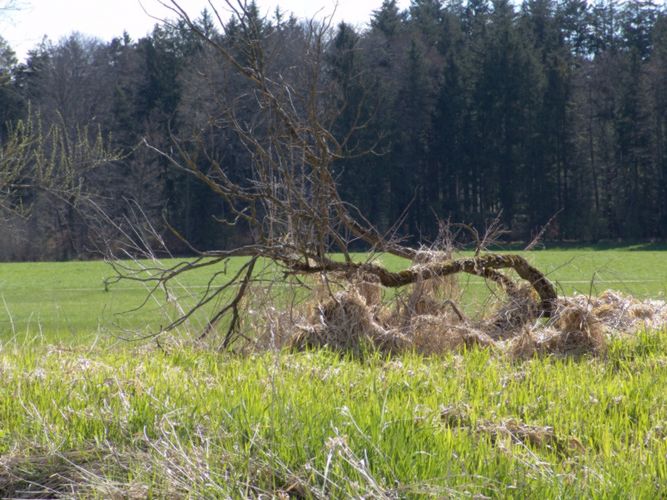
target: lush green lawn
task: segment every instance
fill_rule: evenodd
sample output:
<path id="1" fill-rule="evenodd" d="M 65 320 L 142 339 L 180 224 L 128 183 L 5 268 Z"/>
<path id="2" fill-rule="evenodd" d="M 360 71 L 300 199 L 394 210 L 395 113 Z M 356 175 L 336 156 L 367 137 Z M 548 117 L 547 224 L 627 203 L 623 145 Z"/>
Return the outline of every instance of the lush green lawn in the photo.
<path id="1" fill-rule="evenodd" d="M 121 328 L 137 330 L 157 328 L 175 308 L 152 302 L 135 313 L 116 314 L 140 305 L 147 291 L 135 283 L 120 283 L 106 291 L 102 280 L 112 273 L 105 263 L 6 264 L 0 265 L 0 339 L 0 497 L 18 497 L 29 489 L 35 496 L 134 497 L 239 497 L 290 493 L 313 497 L 373 496 L 506 497 L 554 498 L 563 497 L 661 498 L 667 495 L 667 332 L 646 332 L 613 341 L 604 358 L 538 358 L 518 363 L 490 350 L 476 350 L 430 359 L 413 356 L 351 360 L 329 353 L 270 353 L 242 357 L 184 348 L 165 352 L 152 345 L 91 343 L 91 337 L 107 338 Z M 663 295 L 667 284 L 665 253 L 627 248 L 550 250 L 531 253 L 528 257 L 562 286 L 565 293 L 618 289 L 642 297 Z M 208 273 L 191 275 L 179 294 L 201 291 Z M 471 279 L 469 297 L 481 296 L 486 287 Z M 395 269 L 406 263 L 384 256 L 385 263 Z"/>
<path id="2" fill-rule="evenodd" d="M 33 337 L 41 334 L 51 337 L 75 339 L 80 336 L 101 331 L 118 333 L 124 330 L 154 330 L 167 323 L 179 311 L 173 306 L 164 306 L 163 295 L 159 294 L 138 311 L 128 312 L 140 305 L 147 296 L 147 289 L 141 283 L 127 282 L 116 284 L 105 290 L 104 278 L 113 274 L 110 266 L 103 262 L 71 262 L 67 263 L 22 263 L 0 264 L 0 339 L 6 339 L 15 335 Z M 640 246 L 630 248 L 598 250 L 592 248 L 536 251 L 525 255 L 537 266 L 558 283 L 563 294 L 597 292 L 610 288 L 623 291 L 641 298 L 664 296 L 667 286 L 667 252 L 639 250 Z M 207 282 L 210 270 L 204 270 L 183 277 L 183 287 L 177 287 L 175 294 L 183 306 L 191 303 Z M 487 292 L 484 281 L 473 277 L 461 276 L 462 284 L 468 301 L 479 301 Z M 400 269 L 406 262 L 384 255 L 380 260 L 393 269 Z M 233 272 L 241 262 L 240 258 L 229 261 L 228 271 Z M 193 319 L 193 328 L 203 324 L 203 315 Z M 212 310 L 218 304 L 211 304 Z"/>

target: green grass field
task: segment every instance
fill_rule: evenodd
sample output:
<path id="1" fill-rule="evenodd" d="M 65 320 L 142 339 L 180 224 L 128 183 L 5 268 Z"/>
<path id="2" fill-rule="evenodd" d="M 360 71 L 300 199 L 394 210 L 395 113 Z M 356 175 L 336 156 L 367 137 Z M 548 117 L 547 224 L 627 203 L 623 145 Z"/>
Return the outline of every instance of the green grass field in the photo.
<path id="1" fill-rule="evenodd" d="M 658 498 L 667 496 L 667 331 L 654 331 L 612 340 L 605 357 L 558 358 L 547 357 L 518 362 L 484 349 L 427 359 L 412 355 L 390 358 L 371 356 L 362 361 L 326 352 L 277 353 L 237 356 L 187 348 L 162 351 L 154 345 L 103 341 L 121 328 L 143 330 L 164 322 L 164 309 L 157 303 L 130 314 L 116 314 L 141 304 L 146 292 L 135 284 L 121 284 L 104 291 L 103 279 L 111 273 L 105 263 L 0 264 L 0 340 L 0 498 L 91 497 L 98 498 L 251 497 L 266 496 L 415 498 L 419 497 Z M 643 297 L 663 297 L 667 284 L 665 252 L 626 248 L 549 250 L 531 253 L 529 259 L 561 285 L 564 293 L 617 289 Z M 208 277 L 199 273 L 185 282 L 185 290 L 196 291 Z M 387 266 L 398 267 L 403 263 L 385 257 Z M 468 288 L 485 288 L 472 280 Z"/>
<path id="2" fill-rule="evenodd" d="M 667 334 L 651 333 L 613 344 L 606 359 L 538 359 L 516 364 L 481 349 L 431 360 L 410 356 L 394 359 L 371 358 L 362 363 L 326 353 L 270 354 L 244 358 L 187 350 L 167 354 L 153 350 L 4 349 L 0 357 L 2 373 L 0 408 L 0 485 L 3 497 L 16 497 L 20 491 L 44 485 L 54 491 L 101 497 L 240 497 L 277 494 L 288 491 L 308 497 L 470 497 L 474 495 L 539 498 L 606 497 L 661 498 L 667 493 Z"/>
<path id="3" fill-rule="evenodd" d="M 147 289 L 140 283 L 126 282 L 113 285 L 105 292 L 104 279 L 112 275 L 111 267 L 103 262 L 70 262 L 66 263 L 22 263 L 0 264 L 0 340 L 18 336 L 45 335 L 53 339 L 75 339 L 99 331 L 115 333 L 124 330 L 154 330 L 167 323 L 168 316 L 178 313 L 172 308 L 165 308 L 159 294 L 144 307 L 137 311 L 128 312 L 140 305 L 146 297 Z M 583 293 L 598 293 L 609 288 L 629 293 L 639 298 L 663 297 L 667 289 L 667 252 L 643 250 L 639 246 L 620 249 L 596 250 L 592 248 L 536 251 L 524 255 L 558 284 L 562 294 Z M 184 276 L 182 286 L 175 290 L 185 306 L 193 300 L 189 296 L 201 292 L 208 279 L 207 270 Z M 469 299 L 477 298 L 487 290 L 484 282 L 474 277 L 461 276 L 462 287 L 468 291 Z M 407 263 L 391 256 L 383 256 L 380 260 L 394 270 L 404 267 Z M 237 269 L 242 258 L 233 259 L 227 268 L 230 273 Z"/>

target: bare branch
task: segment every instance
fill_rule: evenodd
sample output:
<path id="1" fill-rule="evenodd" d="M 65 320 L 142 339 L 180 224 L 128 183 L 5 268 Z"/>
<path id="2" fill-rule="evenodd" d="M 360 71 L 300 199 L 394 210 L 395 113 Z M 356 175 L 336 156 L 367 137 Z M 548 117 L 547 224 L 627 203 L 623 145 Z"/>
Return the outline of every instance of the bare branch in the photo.
<path id="1" fill-rule="evenodd" d="M 197 269 L 210 268 L 210 279 L 195 303 L 162 331 L 182 326 L 196 312 L 221 302 L 198 337 L 206 339 L 223 320 L 228 321 L 221 348 L 228 348 L 243 335 L 240 329 L 252 284 L 262 281 L 255 264 L 267 261 L 267 277 L 274 280 L 302 275 L 319 275 L 331 294 L 330 279 L 336 277 L 351 283 L 360 276 L 371 276 L 381 286 L 395 288 L 462 273 L 479 276 L 500 286 L 508 295 L 517 295 L 517 285 L 500 270 L 511 269 L 540 295 L 539 313 L 549 317 L 555 309 L 556 290 L 546 277 L 519 255 L 483 254 L 503 230 L 498 216 L 482 236 L 471 226 L 451 224 L 456 230 L 469 232 L 477 247 L 473 258 L 451 259 L 449 254 L 423 263 L 418 260 L 419 252 L 398 238 L 401 220 L 382 233 L 367 217 L 341 197 L 331 166 L 348 155 L 372 154 L 377 142 L 365 150 L 356 139 L 374 118 L 374 111 L 367 112 L 373 90 L 364 83 L 362 71 L 353 71 L 350 77 L 362 89 L 360 101 L 350 103 L 341 89 L 326 83 L 327 55 L 331 42 L 331 18 L 320 24 L 312 20 L 301 27 L 299 65 L 286 72 L 275 68 L 285 41 L 280 30 L 270 29 L 244 0 L 223 0 L 223 4 L 233 17 L 236 31 L 231 34 L 220 10 L 210 3 L 223 35 L 207 34 L 186 12 L 180 0 L 156 0 L 202 41 L 208 66 L 197 70 L 213 86 L 216 79 L 208 73 L 216 69 L 227 77 L 235 75 L 241 89 L 233 96 L 210 93 L 215 102 L 206 121 L 184 138 L 171 135 L 173 147 L 169 152 L 145 141 L 147 147 L 165 159 L 174 168 L 190 174 L 226 202 L 226 222 L 243 225 L 252 240 L 250 245 L 226 251 L 200 251 L 173 227 L 173 232 L 196 257 L 167 267 L 157 265 L 135 266 L 114 263 L 118 277 L 144 283 L 155 293 L 166 288 L 180 276 Z M 210 144 L 222 132 L 231 132 L 243 147 L 248 164 L 242 175 L 231 171 Z M 375 254 L 389 253 L 412 261 L 405 270 L 394 272 L 375 262 Z M 226 259 L 239 254 L 249 256 L 238 270 L 227 274 Z M 365 262 L 355 262 L 351 249 L 362 243 L 371 253 Z M 337 121 L 344 111 L 349 114 L 349 129 L 338 130 Z M 462 322 L 464 315 L 450 299 L 444 301 Z"/>

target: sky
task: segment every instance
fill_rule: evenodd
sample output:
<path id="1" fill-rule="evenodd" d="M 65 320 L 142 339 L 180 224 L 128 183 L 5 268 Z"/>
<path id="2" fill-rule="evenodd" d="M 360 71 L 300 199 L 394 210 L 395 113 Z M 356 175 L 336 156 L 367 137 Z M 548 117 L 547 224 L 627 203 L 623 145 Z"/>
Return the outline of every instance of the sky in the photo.
<path id="1" fill-rule="evenodd" d="M 24 58 L 28 50 L 36 46 L 46 34 L 54 43 L 74 31 L 105 40 L 121 35 L 125 29 L 134 40 L 150 32 L 156 21 L 152 16 L 163 18 L 166 12 L 159 4 L 158 0 L 13 0 L 20 8 L 0 14 L 0 36 L 7 40 L 20 59 Z M 281 10 L 294 13 L 299 18 L 319 17 L 333 14 L 336 3 L 334 0 L 257 0 L 262 13 L 269 14 L 275 10 L 276 5 L 280 5 Z M 381 6 L 382 0 L 338 0 L 335 15 L 336 22 L 343 20 L 363 27 L 370 18 L 371 12 Z M 195 18 L 208 4 L 208 0 L 181 0 L 181 5 Z M 398 0 L 399 7 L 406 8 L 409 4 L 409 0 Z M 221 6 L 225 3 L 221 0 L 213 0 L 214 5 Z M 0 0 L 0 6 L 6 4 L 7 0 Z"/>

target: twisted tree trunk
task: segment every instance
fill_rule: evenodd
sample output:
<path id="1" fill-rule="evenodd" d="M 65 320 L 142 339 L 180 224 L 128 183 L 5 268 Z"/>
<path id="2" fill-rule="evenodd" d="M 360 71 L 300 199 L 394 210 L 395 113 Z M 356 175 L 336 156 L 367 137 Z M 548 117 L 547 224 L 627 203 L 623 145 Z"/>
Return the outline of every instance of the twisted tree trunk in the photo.
<path id="1" fill-rule="evenodd" d="M 438 277 L 443 277 L 462 272 L 479 276 L 489 279 L 501 285 L 509 292 L 513 291 L 513 283 L 504 275 L 495 270 L 502 269 L 514 269 L 521 278 L 529 282 L 540 298 L 540 311 L 543 315 L 548 317 L 554 312 L 557 296 L 556 289 L 543 273 L 534 267 L 524 258 L 518 255 L 488 254 L 481 256 L 436 262 L 414 266 L 398 272 L 392 272 L 379 265 L 366 263 L 362 264 L 327 260 L 320 265 L 310 263 L 296 262 L 287 263 L 292 272 L 305 274 L 326 271 L 351 272 L 361 271 L 370 274 L 375 275 L 383 286 L 393 288 L 399 287 L 414 283 L 420 280 Z"/>

